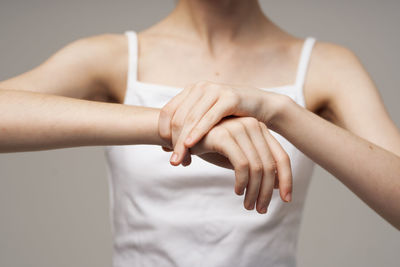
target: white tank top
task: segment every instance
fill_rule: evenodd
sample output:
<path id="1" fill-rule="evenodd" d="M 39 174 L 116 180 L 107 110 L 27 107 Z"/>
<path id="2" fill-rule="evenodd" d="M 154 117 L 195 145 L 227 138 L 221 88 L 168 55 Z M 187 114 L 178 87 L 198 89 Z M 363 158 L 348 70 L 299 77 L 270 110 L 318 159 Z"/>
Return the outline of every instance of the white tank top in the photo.
<path id="1" fill-rule="evenodd" d="M 169 267 L 173 266 L 186 267 L 220 267 L 296 266 L 296 246 L 299 226 L 307 190 L 315 163 L 307 157 L 283 137 L 271 130 L 272 135 L 278 140 L 290 157 L 294 182 L 292 203 L 285 203 L 280 199 L 278 189 L 274 190 L 267 214 L 258 214 L 255 210 L 249 211 L 244 208 L 243 203 L 244 196 L 239 196 L 234 193 L 235 176 L 234 171 L 213 165 L 196 156 L 192 156 L 192 164 L 186 167 L 169 165 L 170 153 L 163 151 L 160 146 L 150 145 L 140 145 L 106 146 L 105 151 L 110 188 L 112 229 L 113 233 L 113 267 Z M 128 78 L 124 104 L 160 108 L 179 92 L 181 88 L 137 81 L 137 59 L 138 53 L 137 36 L 134 31 L 126 32 L 129 44 L 129 59 Z M 291 85 L 263 89 L 288 95 L 304 108 L 303 86 L 309 59 L 315 39 L 310 37 L 305 40 L 300 57 L 295 84 Z"/>

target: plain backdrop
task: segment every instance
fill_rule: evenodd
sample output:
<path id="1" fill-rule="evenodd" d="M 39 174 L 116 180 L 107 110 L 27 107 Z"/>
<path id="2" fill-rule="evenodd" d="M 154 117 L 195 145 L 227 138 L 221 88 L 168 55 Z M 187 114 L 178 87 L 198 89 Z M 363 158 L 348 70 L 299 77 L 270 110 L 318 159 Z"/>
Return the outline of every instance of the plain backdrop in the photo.
<path id="1" fill-rule="evenodd" d="M 111 266 L 111 238 L 108 211 L 108 192 L 103 147 L 82 147 L 76 148 L 36 152 L 0 154 L 0 267 L 28 266 L 33 267 L 67 266 L 82 267 L 94 266 L 101 267 Z M 139 31 L 153 24 L 168 14 L 174 6 L 174 0 L 113 0 L 67 0 L 0 0 L 0 81 L 28 70 L 39 64 L 64 45 L 79 38 L 104 33 L 121 33 L 127 30 Z M 392 118 L 400 126 L 399 88 L 400 80 L 399 69 L 400 27 L 400 0 L 298 0 L 282 1 L 260 1 L 268 16 L 280 26 L 299 37 L 314 36 L 319 40 L 334 42 L 352 49 L 360 58 L 376 83 Z M 400 266 L 400 233 L 362 202 L 334 177 L 319 167 L 314 172 L 307 199 L 298 245 L 298 266 L 331 266 L 352 267 Z"/>

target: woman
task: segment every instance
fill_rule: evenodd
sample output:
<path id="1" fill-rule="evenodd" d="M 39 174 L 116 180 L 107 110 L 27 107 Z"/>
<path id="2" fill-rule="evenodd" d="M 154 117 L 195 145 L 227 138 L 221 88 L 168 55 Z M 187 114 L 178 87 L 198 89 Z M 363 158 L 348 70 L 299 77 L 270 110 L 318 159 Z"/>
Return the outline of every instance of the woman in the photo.
<path id="1" fill-rule="evenodd" d="M 154 26 L 138 34 L 129 31 L 126 35 L 105 35 L 82 39 L 67 46 L 35 69 L 0 83 L 2 112 L 0 145 L 3 152 L 37 150 L 88 145 L 105 145 L 111 181 L 112 213 L 114 229 L 114 266 L 186 266 L 190 265 L 213 266 L 294 266 L 296 238 L 309 179 L 314 161 L 329 171 L 396 228 L 400 228 L 399 187 L 400 159 L 400 134 L 387 113 L 372 81 L 352 52 L 338 45 L 295 38 L 274 25 L 261 11 L 257 1 L 219 1 L 181 0 L 169 16 Z M 174 166 L 183 163 L 186 167 L 170 166 L 168 156 L 157 144 L 175 152 L 171 162 Z M 271 192 L 274 186 L 279 188 L 279 197 Z M 191 154 L 199 155 L 190 164 L 189 149 Z M 239 195 L 245 194 L 244 199 L 234 197 L 233 191 Z"/>

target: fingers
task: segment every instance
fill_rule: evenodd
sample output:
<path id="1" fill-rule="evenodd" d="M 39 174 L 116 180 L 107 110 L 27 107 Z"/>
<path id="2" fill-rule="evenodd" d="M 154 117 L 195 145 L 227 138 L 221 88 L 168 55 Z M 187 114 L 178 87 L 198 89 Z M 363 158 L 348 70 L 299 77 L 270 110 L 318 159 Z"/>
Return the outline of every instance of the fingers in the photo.
<path id="1" fill-rule="evenodd" d="M 187 166 L 191 164 L 191 157 L 190 153 L 187 153 L 185 156 L 185 157 L 182 163 L 183 166 Z M 170 152 L 174 150 L 167 147 L 162 146 L 162 149 L 166 152 Z"/>
<path id="2" fill-rule="evenodd" d="M 188 101 L 181 106 L 176 112 L 175 116 L 183 118 L 182 128 L 180 130 L 179 136 L 174 147 L 174 154 L 176 154 L 176 158 L 174 158 L 174 165 L 180 164 L 185 156 L 187 149 L 184 142 L 188 135 L 191 130 L 209 109 L 213 106 L 217 99 L 216 95 L 205 94 L 200 90 L 193 89 L 194 92 L 188 95 L 187 99 Z"/>
<path id="3" fill-rule="evenodd" d="M 256 196 L 257 198 L 257 211 L 260 213 L 266 213 L 272 196 L 275 179 L 275 168 L 276 170 L 275 162 L 261 129 L 259 123 L 256 119 L 250 118 L 244 118 L 247 125 L 246 129 L 248 134 L 249 135 L 258 155 L 262 162 L 262 178 L 260 187 L 258 192 Z"/>
<path id="4" fill-rule="evenodd" d="M 206 109 L 201 108 L 201 109 L 194 111 L 197 113 L 193 115 L 197 117 L 202 117 L 198 121 L 196 125 L 191 130 L 188 137 L 184 140 L 184 144 L 188 147 L 192 147 L 196 143 L 214 126 L 223 118 L 227 116 L 232 115 L 236 106 L 238 102 L 238 99 L 232 95 L 232 97 L 225 97 L 223 98 L 219 97 L 216 101 L 214 105 L 212 106 L 205 112 Z"/>
<path id="5" fill-rule="evenodd" d="M 251 139 L 247 133 L 245 125 L 237 121 L 236 122 L 232 134 L 236 141 L 248 160 L 249 166 L 249 179 L 246 191 L 244 202 L 244 207 L 249 210 L 254 209 L 256 200 L 258 195 L 262 177 L 263 171 L 263 165 L 261 160 L 259 157 L 255 147 L 252 142 Z"/>
<path id="6" fill-rule="evenodd" d="M 217 140 L 214 145 L 216 151 L 228 158 L 233 167 L 235 171 L 235 186 L 234 190 L 237 195 L 243 195 L 246 188 L 248 184 L 249 168 L 249 161 L 238 144 L 227 129 L 220 127 L 218 130 L 218 134 L 215 140 Z"/>
<path id="7" fill-rule="evenodd" d="M 185 98 L 180 104 L 177 108 L 172 118 L 170 127 L 171 129 L 171 134 L 174 146 L 174 152 L 171 157 L 170 162 L 176 166 L 180 164 L 184 159 L 187 153 L 187 149 L 179 139 L 186 122 L 186 118 L 192 107 L 198 103 L 204 93 L 200 90 L 195 90 L 192 88 Z"/>
<path id="8" fill-rule="evenodd" d="M 164 105 L 160 112 L 158 125 L 160 137 L 166 140 L 171 140 L 171 121 L 175 113 L 175 112 L 181 103 L 185 98 L 190 91 L 190 90 L 193 86 L 194 85 L 190 85 L 187 87 L 170 100 L 166 105 Z"/>
<path id="9" fill-rule="evenodd" d="M 293 185 L 292 178 L 292 172 L 291 168 L 290 159 L 288 155 L 277 140 L 273 137 L 269 130 L 264 123 L 260 123 L 260 125 L 263 130 L 262 132 L 267 142 L 273 157 L 276 163 L 277 172 L 279 189 L 282 200 L 288 202 L 292 200 L 292 189 Z"/>
<path id="10" fill-rule="evenodd" d="M 179 165 L 185 158 L 185 165 L 187 162 L 187 149 L 193 146 L 214 126 L 224 117 L 233 114 L 239 103 L 239 96 L 231 90 L 229 90 L 224 87 L 206 82 L 202 82 L 192 85 L 179 94 L 163 107 L 160 113 L 159 126 L 160 136 L 168 140 L 173 139 L 174 152 L 171 157 L 170 161 L 172 165 Z M 174 136 L 179 136 L 174 144 Z M 196 127 L 198 123 L 200 126 Z"/>

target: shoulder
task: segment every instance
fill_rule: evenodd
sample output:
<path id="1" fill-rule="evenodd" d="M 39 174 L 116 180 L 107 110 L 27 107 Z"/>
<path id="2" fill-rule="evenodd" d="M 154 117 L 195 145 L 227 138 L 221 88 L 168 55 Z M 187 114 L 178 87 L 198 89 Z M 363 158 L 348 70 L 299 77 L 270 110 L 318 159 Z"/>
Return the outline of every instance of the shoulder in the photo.
<path id="1" fill-rule="evenodd" d="M 122 96 L 125 92 L 120 90 L 125 88 L 128 65 L 128 42 L 125 34 L 116 34 L 107 33 L 103 34 L 82 38 L 74 41 L 65 47 L 64 50 L 70 50 L 70 59 L 85 69 L 83 70 L 89 74 L 96 83 L 100 84 L 105 88 L 109 101 L 114 102 L 119 102 Z"/>
<path id="2" fill-rule="evenodd" d="M 97 76 L 94 78 L 102 79 L 117 64 L 127 53 L 126 48 L 127 46 L 125 38 L 122 34 L 101 34 L 77 39 L 69 43 L 60 49 L 49 58 L 43 65 L 51 68 L 55 68 L 59 67 L 72 72 L 77 71 L 82 74 L 91 76 L 92 75 Z"/>
<path id="3" fill-rule="evenodd" d="M 91 67 L 94 71 L 98 71 L 104 73 L 111 69 L 123 59 L 126 58 L 127 52 L 127 44 L 126 37 L 122 34 L 102 34 L 100 35 L 90 36 L 73 41 L 64 48 L 64 54 L 69 55 L 70 59 Z"/>
<path id="4" fill-rule="evenodd" d="M 314 67 L 318 67 L 324 70 L 334 70 L 340 72 L 352 70 L 356 69 L 360 67 L 360 61 L 354 51 L 347 47 L 336 43 L 316 41 L 313 51 L 312 59 L 313 61 Z"/>
<path id="5" fill-rule="evenodd" d="M 108 100 L 114 102 L 118 102 L 124 92 L 120 92 L 118 88 L 125 88 L 126 76 L 128 65 L 128 44 L 126 34 L 121 34 L 106 33 L 102 34 L 90 36 L 78 39 L 65 46 L 60 52 L 65 61 L 71 66 L 76 66 L 76 69 L 84 73 L 95 83 L 104 88 Z"/>
<path id="6" fill-rule="evenodd" d="M 101 34 L 77 39 L 70 42 L 49 58 L 52 60 L 57 59 L 57 62 L 62 63 L 68 62 L 69 64 L 90 66 L 95 69 L 100 69 L 103 65 L 101 63 L 112 59 L 116 55 L 122 55 L 127 46 L 123 35 L 117 34 Z"/>
<path id="7" fill-rule="evenodd" d="M 68 44 L 64 49 L 68 49 L 73 50 L 77 53 L 85 54 L 90 55 L 94 55 L 94 54 L 98 56 L 102 55 L 106 56 L 110 53 L 103 53 L 107 51 L 110 52 L 117 52 L 122 50 L 120 49 L 126 48 L 126 38 L 124 34 L 118 34 L 104 33 L 106 34 L 95 35 L 77 39 Z"/>
<path id="8" fill-rule="evenodd" d="M 336 95 L 343 93 L 343 91 L 349 90 L 349 86 L 345 86 L 353 79 L 364 79 L 368 76 L 360 60 L 354 51 L 346 46 L 330 42 L 319 41 L 317 40 L 313 48 L 310 59 L 305 89 L 306 99 L 308 93 L 308 97 L 310 104 L 310 110 L 321 110 L 328 107 L 328 106 L 334 99 Z"/>
<path id="9" fill-rule="evenodd" d="M 121 34 L 103 34 L 99 35 L 81 38 L 70 42 L 55 52 L 44 61 L 30 70 L 1 82 L 2 86 L 8 86 L 25 90 L 31 90 L 85 99 L 107 99 L 111 96 L 108 89 L 118 75 L 118 71 L 126 67 L 125 61 L 127 52 L 125 37 Z"/>

